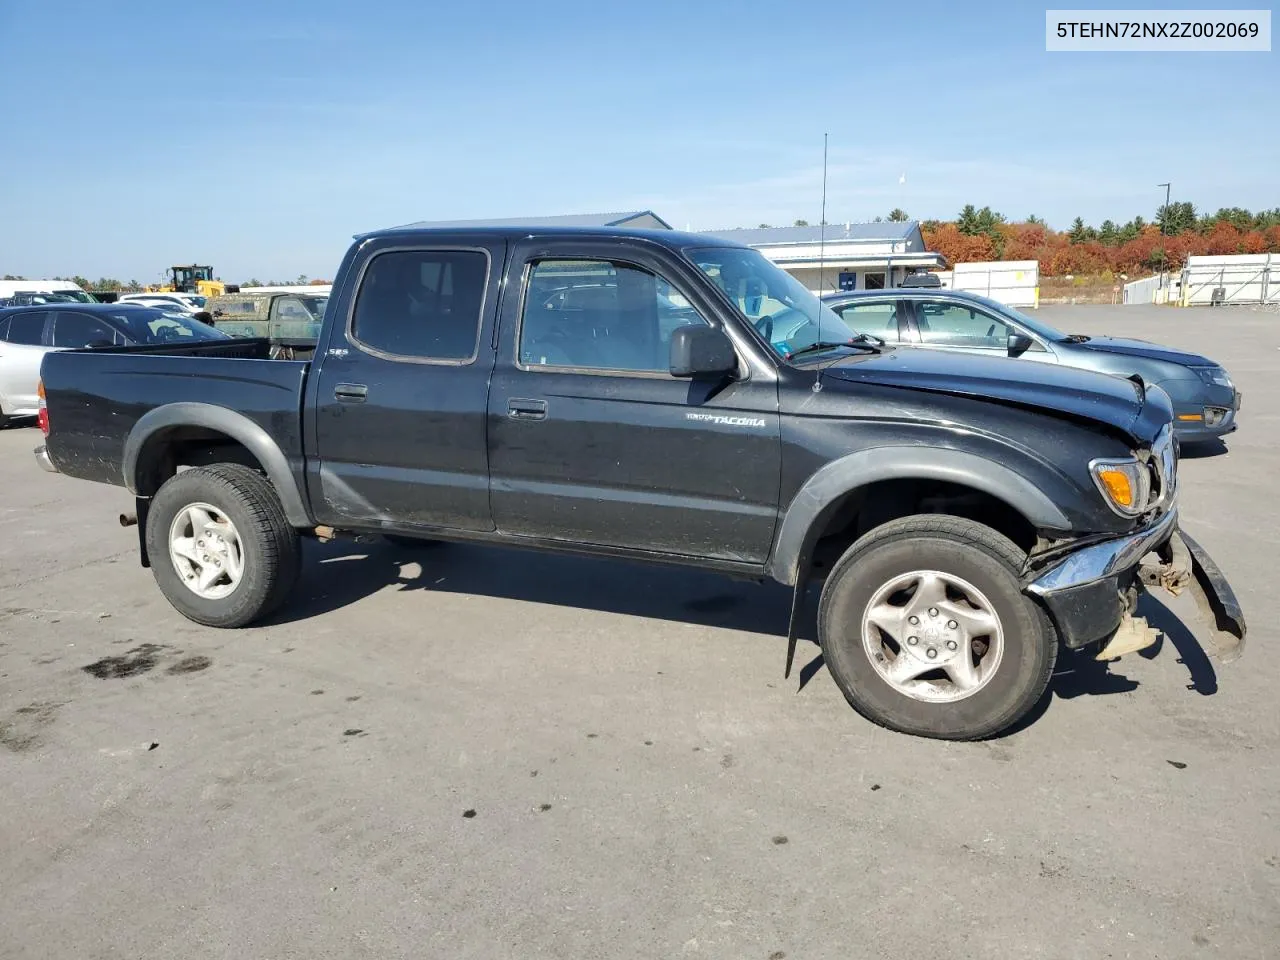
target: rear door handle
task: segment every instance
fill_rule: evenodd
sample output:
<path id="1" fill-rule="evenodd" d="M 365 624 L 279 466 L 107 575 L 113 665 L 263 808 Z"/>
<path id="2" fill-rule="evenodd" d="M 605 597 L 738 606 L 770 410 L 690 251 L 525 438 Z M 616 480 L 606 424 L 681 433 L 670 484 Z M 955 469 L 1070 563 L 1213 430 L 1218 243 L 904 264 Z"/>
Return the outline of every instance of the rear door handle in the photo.
<path id="1" fill-rule="evenodd" d="M 368 389 L 366 384 L 340 383 L 334 387 L 334 398 L 341 402 L 353 402 L 360 403 L 366 400 Z"/>
<path id="2" fill-rule="evenodd" d="M 511 419 L 528 420 L 542 420 L 546 418 L 547 412 L 547 403 L 543 400 L 513 398 L 508 400 L 508 414 Z"/>

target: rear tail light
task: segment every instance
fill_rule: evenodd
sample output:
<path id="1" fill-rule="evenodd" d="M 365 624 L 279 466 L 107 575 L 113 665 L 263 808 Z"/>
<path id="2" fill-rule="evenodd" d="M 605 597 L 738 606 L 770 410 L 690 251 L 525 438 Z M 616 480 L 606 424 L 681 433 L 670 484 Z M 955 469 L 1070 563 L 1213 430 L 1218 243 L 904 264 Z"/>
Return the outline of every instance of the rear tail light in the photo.
<path id="1" fill-rule="evenodd" d="M 40 381 L 37 388 L 38 404 L 38 424 L 43 434 L 47 437 L 50 432 L 50 425 L 46 399 L 46 392 L 42 381 Z"/>

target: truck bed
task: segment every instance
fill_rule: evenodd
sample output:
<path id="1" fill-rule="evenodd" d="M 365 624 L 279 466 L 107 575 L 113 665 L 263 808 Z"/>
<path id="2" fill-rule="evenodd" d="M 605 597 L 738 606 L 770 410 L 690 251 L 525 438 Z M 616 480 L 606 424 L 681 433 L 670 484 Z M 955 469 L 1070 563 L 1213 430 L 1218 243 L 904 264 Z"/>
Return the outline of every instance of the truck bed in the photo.
<path id="1" fill-rule="evenodd" d="M 46 392 L 51 430 L 47 447 L 49 458 L 60 472 L 83 479 L 128 486 L 121 470 L 126 461 L 126 443 L 136 424 L 150 411 L 165 404 L 206 405 L 234 409 L 274 436 L 286 457 L 300 470 L 302 461 L 301 404 L 309 362 L 267 359 L 270 343 L 257 339 L 220 341 L 188 345 L 152 345 L 49 352 L 43 360 L 41 375 Z"/>

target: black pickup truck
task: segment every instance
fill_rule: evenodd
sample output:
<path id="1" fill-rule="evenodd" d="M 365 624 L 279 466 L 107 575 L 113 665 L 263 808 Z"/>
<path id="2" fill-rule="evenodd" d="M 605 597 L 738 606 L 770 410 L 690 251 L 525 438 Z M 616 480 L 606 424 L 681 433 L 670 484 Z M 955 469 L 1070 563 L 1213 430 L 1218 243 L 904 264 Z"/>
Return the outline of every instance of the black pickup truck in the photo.
<path id="1" fill-rule="evenodd" d="M 1015 723 L 1043 696 L 1061 644 L 1109 658 L 1146 646 L 1156 635 L 1133 611 L 1144 586 L 1191 589 L 1208 617 L 1212 642 L 1226 658 L 1240 651 L 1246 629 L 1238 604 L 1211 560 L 1177 528 L 1177 455 L 1168 396 L 1140 381 L 1007 359 L 900 350 L 853 332 L 812 294 L 753 249 L 674 232 L 530 227 L 387 231 L 357 237 L 339 270 L 312 362 L 267 359 L 267 342 L 53 352 L 42 363 L 46 443 L 35 452 L 46 470 L 127 487 L 135 494 L 143 562 L 175 609 L 201 624 L 235 628 L 261 619 L 285 601 L 300 571 L 300 538 L 350 534 L 481 542 L 682 564 L 794 586 L 788 672 L 807 585 L 820 580 L 819 637 L 831 674 L 853 707 L 876 722 L 912 734 L 959 739 L 989 736 Z"/>

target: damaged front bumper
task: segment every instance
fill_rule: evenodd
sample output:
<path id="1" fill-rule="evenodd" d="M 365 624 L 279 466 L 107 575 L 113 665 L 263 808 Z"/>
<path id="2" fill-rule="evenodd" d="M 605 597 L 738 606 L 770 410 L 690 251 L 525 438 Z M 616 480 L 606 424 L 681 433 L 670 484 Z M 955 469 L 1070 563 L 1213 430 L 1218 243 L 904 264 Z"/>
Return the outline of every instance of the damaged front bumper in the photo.
<path id="1" fill-rule="evenodd" d="M 1109 658 L 1150 645 L 1158 635 L 1132 616 L 1137 584 L 1165 589 L 1175 596 L 1186 588 L 1209 629 L 1208 637 L 1214 654 L 1223 661 L 1233 660 L 1243 652 L 1246 626 L 1240 605 L 1221 571 L 1199 544 L 1179 530 L 1177 510 L 1173 509 L 1145 528 L 1127 536 L 1092 544 L 1072 553 L 1027 583 L 1024 590 L 1044 602 L 1066 647 L 1078 648 L 1100 641 L 1108 641 L 1100 656 Z"/>

